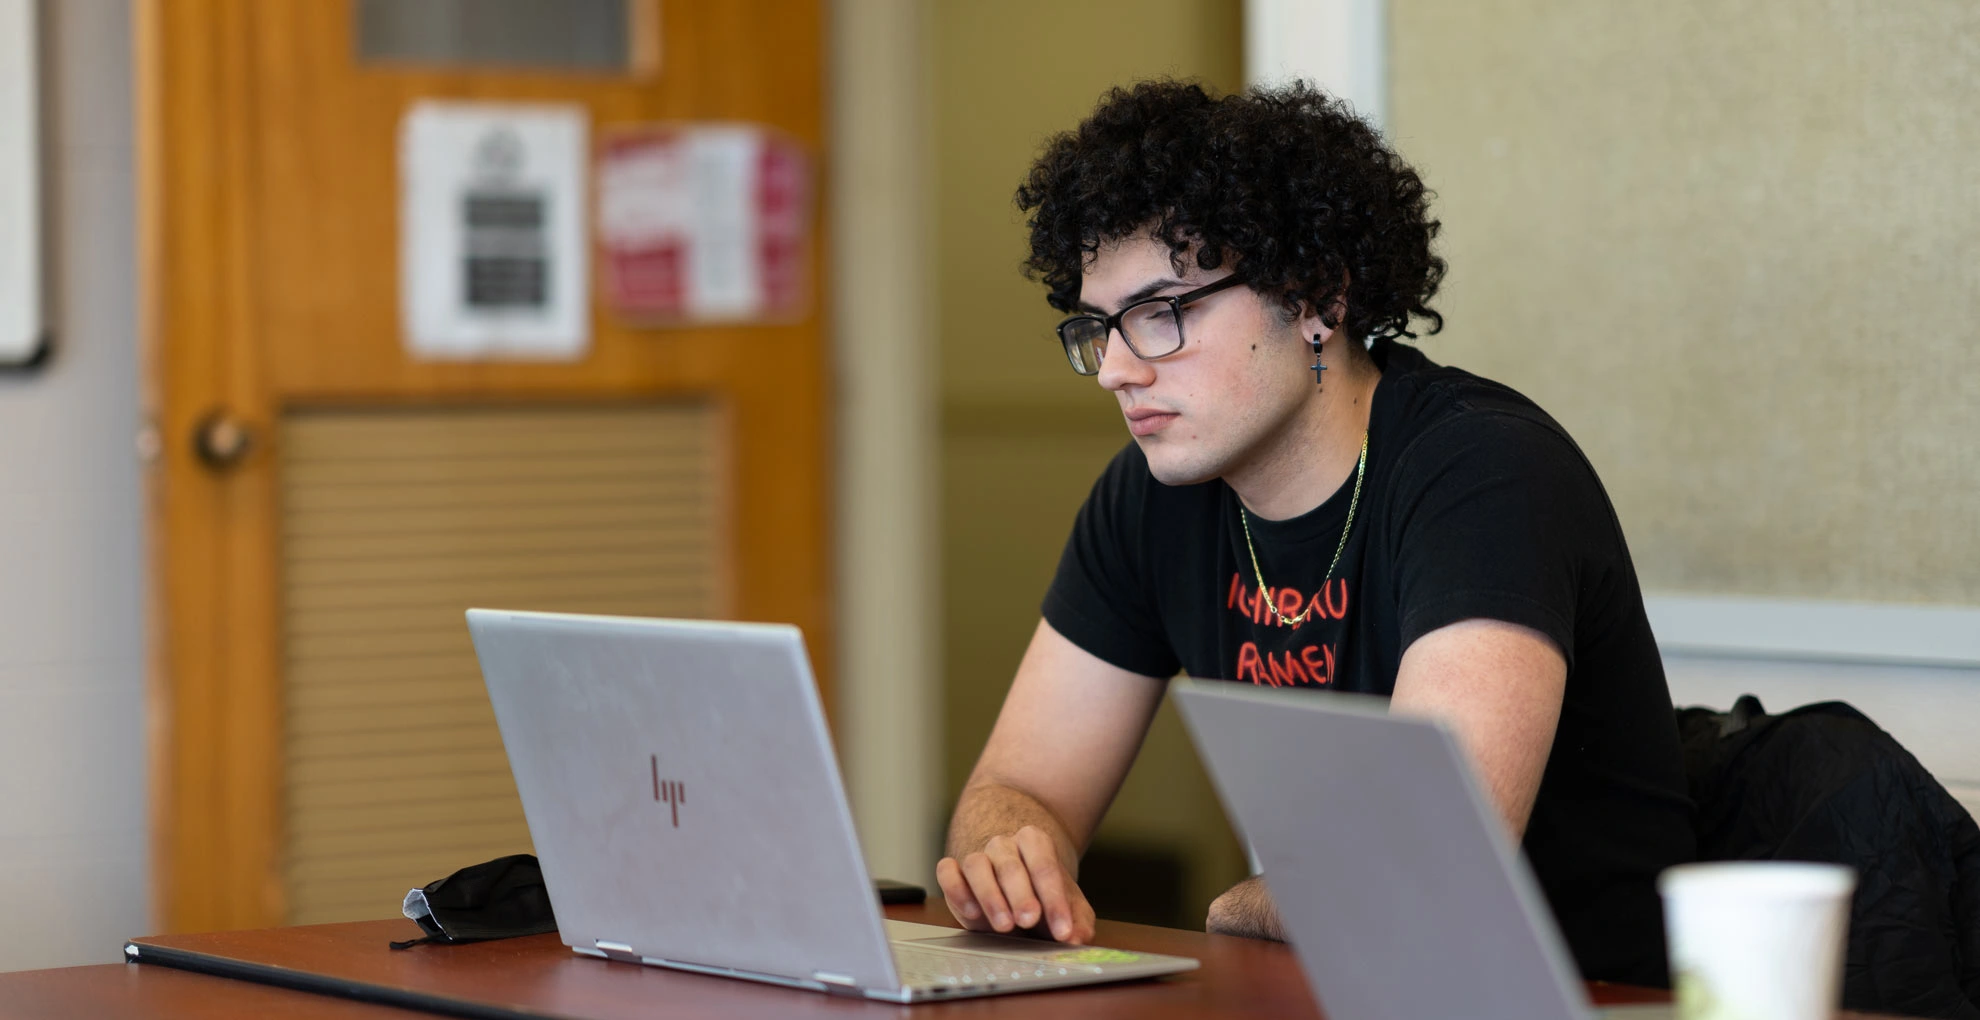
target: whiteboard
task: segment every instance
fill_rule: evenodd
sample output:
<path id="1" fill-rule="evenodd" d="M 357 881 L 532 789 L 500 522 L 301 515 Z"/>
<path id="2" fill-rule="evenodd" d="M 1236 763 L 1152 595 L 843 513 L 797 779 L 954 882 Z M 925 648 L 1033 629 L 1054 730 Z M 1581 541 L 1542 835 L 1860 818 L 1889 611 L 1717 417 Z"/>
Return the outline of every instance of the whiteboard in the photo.
<path id="1" fill-rule="evenodd" d="M 44 346 L 42 255 L 43 231 L 40 180 L 39 102 L 36 77 L 37 35 L 35 0 L 0 0 L 0 367 L 17 367 L 38 361 Z"/>

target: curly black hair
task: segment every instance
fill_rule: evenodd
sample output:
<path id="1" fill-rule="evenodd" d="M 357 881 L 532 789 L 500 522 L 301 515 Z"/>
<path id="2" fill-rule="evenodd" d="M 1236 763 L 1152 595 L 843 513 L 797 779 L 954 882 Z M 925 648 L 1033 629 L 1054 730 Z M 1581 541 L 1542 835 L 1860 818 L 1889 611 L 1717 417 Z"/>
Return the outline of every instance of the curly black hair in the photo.
<path id="1" fill-rule="evenodd" d="M 1193 245 L 1199 268 L 1212 271 L 1229 259 L 1247 286 L 1280 298 L 1289 317 L 1305 305 L 1325 310 L 1345 304 L 1347 335 L 1360 338 L 1414 337 L 1412 319 L 1424 319 L 1431 334 L 1442 329 L 1442 317 L 1428 305 L 1447 267 L 1430 249 L 1441 224 L 1429 216 L 1430 193 L 1412 168 L 1344 103 L 1305 83 L 1214 97 L 1196 83 L 1164 80 L 1111 89 L 1084 123 L 1050 139 L 1016 194 L 1017 205 L 1029 215 L 1030 245 L 1025 272 L 1048 286 L 1051 306 L 1070 312 L 1078 302 L 1083 271 L 1102 243 L 1146 229 L 1169 246 L 1178 273 Z"/>

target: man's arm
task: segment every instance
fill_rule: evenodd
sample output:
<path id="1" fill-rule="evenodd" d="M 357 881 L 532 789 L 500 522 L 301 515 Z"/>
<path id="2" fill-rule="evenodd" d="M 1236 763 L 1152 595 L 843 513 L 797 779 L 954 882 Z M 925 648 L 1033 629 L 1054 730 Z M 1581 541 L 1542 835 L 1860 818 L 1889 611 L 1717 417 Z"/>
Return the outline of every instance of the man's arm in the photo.
<path id="1" fill-rule="evenodd" d="M 1565 691 L 1566 659 L 1551 638 L 1524 626 L 1490 619 L 1472 619 L 1445 626 L 1418 639 L 1403 654 L 1391 702 L 1392 713 L 1434 718 L 1451 727 L 1515 841 L 1522 839 L 1552 746 Z M 1213 902 L 1207 924 L 1209 931 L 1283 940 L 1279 918 L 1262 883 L 1255 878 L 1239 884 Z"/>
<path id="2" fill-rule="evenodd" d="M 1054 938 L 1074 943 L 1091 939 L 1095 917 L 1076 884 L 1079 857 L 1125 777 L 1164 693 L 1165 681 L 1117 668 L 1081 649 L 1041 619 L 984 750 L 958 802 L 950 827 L 947 856 L 937 865 L 937 878 L 951 911 L 967 928 L 1005 932 L 1045 922 Z"/>
<path id="3" fill-rule="evenodd" d="M 1392 713 L 1437 719 L 1452 729 L 1516 843 L 1522 839 L 1552 746 L 1564 698 L 1567 667 L 1563 653 L 1554 641 L 1540 632 L 1521 625 L 1489 619 L 1469 619 L 1426 634 L 1404 652 L 1391 702 Z"/>
<path id="4" fill-rule="evenodd" d="M 1262 876 L 1254 875 L 1238 883 L 1212 902 L 1206 921 L 1206 931 L 1216 934 L 1225 934 L 1280 941 L 1287 941 L 1280 918 Z"/>

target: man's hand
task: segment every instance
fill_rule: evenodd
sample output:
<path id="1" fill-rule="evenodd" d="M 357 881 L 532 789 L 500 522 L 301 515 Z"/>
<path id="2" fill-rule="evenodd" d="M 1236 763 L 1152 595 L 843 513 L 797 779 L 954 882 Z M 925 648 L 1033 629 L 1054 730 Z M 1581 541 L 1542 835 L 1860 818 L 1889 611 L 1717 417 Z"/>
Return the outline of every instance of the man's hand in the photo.
<path id="1" fill-rule="evenodd" d="M 1053 838 L 1036 825 L 1024 825 L 1012 834 L 991 837 L 980 851 L 941 859 L 935 873 L 951 912 L 967 929 L 1004 933 L 1033 927 L 1043 921 L 1055 940 L 1083 945 L 1093 937 L 1096 918 Z"/>
<path id="2" fill-rule="evenodd" d="M 1214 900 L 1210 906 L 1206 920 L 1206 930 L 1211 933 L 1281 941 L 1287 941 L 1278 913 L 1261 876 L 1253 876 L 1242 881 Z"/>
<path id="3" fill-rule="evenodd" d="M 1006 932 L 1044 924 L 1055 940 L 1085 944 L 1094 933 L 1094 913 L 1076 884 L 1079 856 L 1124 779 L 1165 691 L 1166 681 L 1113 666 L 1079 647 L 1040 620 L 983 753 L 959 797 L 948 832 L 948 856 L 937 865 L 937 880 L 956 919 L 971 930 Z"/>

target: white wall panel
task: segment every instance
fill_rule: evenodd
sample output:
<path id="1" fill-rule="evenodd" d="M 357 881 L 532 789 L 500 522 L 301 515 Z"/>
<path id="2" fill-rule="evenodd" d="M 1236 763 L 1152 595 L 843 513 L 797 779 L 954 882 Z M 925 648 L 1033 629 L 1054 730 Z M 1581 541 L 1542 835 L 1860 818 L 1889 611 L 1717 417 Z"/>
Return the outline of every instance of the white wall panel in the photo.
<path id="1" fill-rule="evenodd" d="M 139 416 L 130 12 L 128 0 L 64 0 L 39 4 L 45 23 L 39 36 L 50 158 L 45 210 L 50 226 L 51 321 L 63 341 L 55 358 L 38 374 L 0 377 L 0 900 L 7 922 L 0 929 L 0 970 L 118 961 L 122 939 L 150 927 L 147 847 L 141 469 L 132 449 Z"/>
<path id="2" fill-rule="evenodd" d="M 1388 98 L 1388 46 L 1386 26 L 1387 0 L 1247 0 L 1244 11 L 1245 74 L 1249 85 L 1275 85 L 1294 79 L 1306 79 L 1349 103 L 1362 116 L 1380 127 L 1386 122 Z"/>

